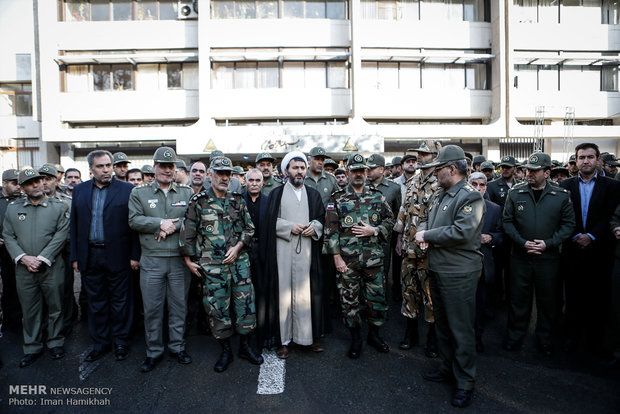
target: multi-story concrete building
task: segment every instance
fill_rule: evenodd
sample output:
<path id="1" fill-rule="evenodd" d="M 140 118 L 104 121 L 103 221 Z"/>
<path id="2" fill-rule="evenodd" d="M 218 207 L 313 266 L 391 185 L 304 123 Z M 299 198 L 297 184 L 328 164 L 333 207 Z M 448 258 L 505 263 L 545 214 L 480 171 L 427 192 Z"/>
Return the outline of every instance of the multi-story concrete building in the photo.
<path id="1" fill-rule="evenodd" d="M 33 0 L 36 52 L 32 55 L 37 76 L 35 118 L 41 120 L 43 142 L 54 143 L 64 164 L 79 162 L 92 147 L 124 148 L 138 163 L 162 143 L 173 144 L 186 158 L 199 158 L 218 148 L 240 161 L 264 150 L 280 154 L 296 148 L 306 150 L 320 144 L 337 158 L 351 147 L 363 152 L 385 151 L 392 154 L 417 145 L 418 140 L 433 138 L 460 143 L 473 153 L 484 153 L 496 160 L 506 152 L 525 157 L 532 149 L 534 135 L 543 139 L 545 151 L 562 161 L 564 136 L 596 141 L 604 151 L 617 153 L 620 138 L 618 74 L 620 43 L 620 2 L 612 0 L 205 0 L 199 2 L 162 0 Z M 1 4 L 23 3 L 4 0 Z"/>

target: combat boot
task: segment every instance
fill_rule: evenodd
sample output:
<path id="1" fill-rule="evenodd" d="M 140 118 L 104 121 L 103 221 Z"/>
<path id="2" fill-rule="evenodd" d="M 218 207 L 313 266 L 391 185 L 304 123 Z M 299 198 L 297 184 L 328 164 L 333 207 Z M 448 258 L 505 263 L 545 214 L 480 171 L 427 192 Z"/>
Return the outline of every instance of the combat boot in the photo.
<path id="1" fill-rule="evenodd" d="M 430 358 L 437 358 L 438 354 L 437 338 L 435 328 L 435 323 L 429 323 L 429 328 L 427 336 L 427 341 L 426 346 L 425 355 Z"/>
<path id="2" fill-rule="evenodd" d="M 362 346 L 361 331 L 361 327 L 355 327 L 349 328 L 351 335 L 351 346 L 347 354 L 348 357 L 352 359 L 357 359 L 360 357 Z"/>
<path id="3" fill-rule="evenodd" d="M 227 338 L 222 340 L 218 340 L 222 348 L 222 353 L 217 361 L 214 366 L 214 370 L 219 373 L 225 371 L 229 365 L 233 360 L 233 355 L 231 347 L 231 343 L 230 338 Z"/>
<path id="4" fill-rule="evenodd" d="M 407 322 L 406 330 L 405 335 L 403 341 L 399 344 L 399 348 L 405 350 L 409 350 L 413 346 L 419 344 L 418 323 L 417 317 L 414 319 L 410 318 L 406 318 Z"/>
<path id="5" fill-rule="evenodd" d="M 389 352 L 389 347 L 387 343 L 380 337 L 378 332 L 379 328 L 378 326 L 370 325 L 367 340 L 368 345 L 372 346 L 380 352 L 385 353 Z"/>
<path id="6" fill-rule="evenodd" d="M 263 357 L 255 352 L 250 345 L 248 339 L 248 335 L 240 335 L 240 345 L 238 354 L 239 358 L 248 360 L 251 363 L 255 365 L 259 365 L 264 362 Z"/>

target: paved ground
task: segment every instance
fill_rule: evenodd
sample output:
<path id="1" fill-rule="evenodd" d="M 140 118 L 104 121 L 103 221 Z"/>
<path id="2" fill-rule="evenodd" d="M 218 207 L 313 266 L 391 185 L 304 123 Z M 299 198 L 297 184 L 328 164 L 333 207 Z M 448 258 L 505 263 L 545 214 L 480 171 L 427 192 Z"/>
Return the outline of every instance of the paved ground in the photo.
<path id="1" fill-rule="evenodd" d="M 434 367 L 437 362 L 425 357 L 422 346 L 403 352 L 397 348 L 405 323 L 395 312 L 397 307 L 392 305 L 390 321 L 382 332 L 392 348 L 389 354 L 379 354 L 374 349 L 364 348 L 361 359 L 354 361 L 344 357 L 349 345 L 347 332 L 338 321 L 334 331 L 324 339 L 325 353 L 317 354 L 295 347 L 285 363 L 284 392 L 273 395 L 258 395 L 257 387 L 260 368 L 238 358 L 225 373 L 217 374 L 212 368 L 220 349 L 213 338 L 190 331 L 187 349 L 195 361 L 190 365 L 181 365 L 167 358 L 150 374 L 139 373 L 139 367 L 144 357 L 143 333 L 136 334 L 129 358 L 117 363 L 111 354 L 92 364 L 82 362 L 90 346 L 86 323 L 77 324 L 66 344 L 67 356 L 61 361 L 52 361 L 47 354 L 29 368 L 18 369 L 18 362 L 22 355 L 20 334 L 8 331 L 0 341 L 0 356 L 5 365 L 0 370 L 0 413 L 69 413 L 78 412 L 101 413 L 236 412 L 263 413 L 295 412 L 300 413 L 374 413 L 457 412 L 450 404 L 451 386 L 423 381 L 421 373 Z M 508 353 L 500 348 L 505 324 L 505 312 L 501 312 L 489 324 L 485 337 L 486 351 L 479 356 L 476 394 L 470 412 L 499 413 L 620 413 L 620 368 L 596 365 L 586 356 L 572 356 L 560 353 L 552 359 L 545 359 L 537 354 L 531 335 L 519 353 Z M 46 393 L 17 394 L 16 385 L 45 386 Z M 70 397 L 50 393 L 61 388 L 77 392 L 110 392 L 102 395 L 77 394 Z M 87 406 L 71 406 L 72 398 L 85 400 Z M 63 406 L 42 405 L 46 397 L 49 404 L 63 402 Z"/>

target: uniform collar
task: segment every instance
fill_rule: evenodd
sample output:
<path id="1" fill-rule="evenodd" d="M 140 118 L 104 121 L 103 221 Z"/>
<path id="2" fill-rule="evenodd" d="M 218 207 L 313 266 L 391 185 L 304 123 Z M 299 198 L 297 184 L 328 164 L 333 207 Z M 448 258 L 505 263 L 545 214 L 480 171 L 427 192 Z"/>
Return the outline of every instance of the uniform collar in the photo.
<path id="1" fill-rule="evenodd" d="M 467 179 L 463 179 L 457 183 L 450 188 L 451 189 L 446 190 L 446 193 L 452 197 L 455 197 L 459 190 L 463 187 L 467 185 Z"/>
<path id="2" fill-rule="evenodd" d="M 158 191 L 159 190 L 163 192 L 164 191 L 155 179 L 151 184 L 154 193 Z M 177 185 L 174 181 L 170 184 L 169 191 L 172 191 L 177 192 Z"/>
<path id="3" fill-rule="evenodd" d="M 361 193 L 359 194 L 355 192 L 355 191 L 349 183 L 346 188 L 347 195 L 348 194 L 352 194 L 358 196 L 364 196 L 368 191 L 369 187 L 365 184 Z"/>
<path id="4" fill-rule="evenodd" d="M 31 202 L 27 196 L 25 197 L 24 198 L 24 206 L 33 205 L 31 206 L 39 207 L 39 206 L 43 207 L 47 207 L 49 201 L 49 197 L 48 197 L 45 195 L 44 195 L 40 202 L 36 205 L 35 205 Z"/>

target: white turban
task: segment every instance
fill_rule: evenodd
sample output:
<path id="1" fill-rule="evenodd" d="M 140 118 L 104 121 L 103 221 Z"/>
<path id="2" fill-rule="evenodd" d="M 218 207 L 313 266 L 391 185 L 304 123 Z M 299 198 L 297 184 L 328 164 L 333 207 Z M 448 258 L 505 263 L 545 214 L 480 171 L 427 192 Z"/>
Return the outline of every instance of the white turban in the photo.
<path id="1" fill-rule="evenodd" d="M 305 154 L 303 152 L 299 151 L 292 151 L 287 154 L 284 158 L 282 162 L 280 167 L 283 174 L 286 176 L 286 171 L 288 167 L 288 165 L 293 158 L 297 157 L 302 159 L 306 165 L 306 169 L 307 167 L 307 158 Z"/>

